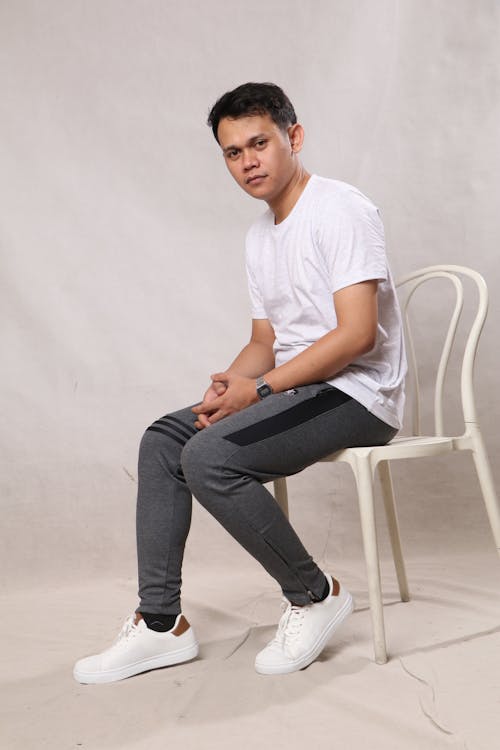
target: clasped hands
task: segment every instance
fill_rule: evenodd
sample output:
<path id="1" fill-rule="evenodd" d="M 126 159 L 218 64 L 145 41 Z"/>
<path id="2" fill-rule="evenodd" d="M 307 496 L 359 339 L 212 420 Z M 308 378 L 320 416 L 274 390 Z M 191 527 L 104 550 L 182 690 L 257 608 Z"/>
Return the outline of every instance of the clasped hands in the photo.
<path id="1" fill-rule="evenodd" d="M 238 412 L 259 401 L 256 389 L 256 383 L 255 379 L 253 379 L 227 371 L 210 375 L 212 382 L 204 395 L 203 402 L 191 409 L 198 417 L 194 427 L 198 429 L 205 428 L 231 414 Z"/>

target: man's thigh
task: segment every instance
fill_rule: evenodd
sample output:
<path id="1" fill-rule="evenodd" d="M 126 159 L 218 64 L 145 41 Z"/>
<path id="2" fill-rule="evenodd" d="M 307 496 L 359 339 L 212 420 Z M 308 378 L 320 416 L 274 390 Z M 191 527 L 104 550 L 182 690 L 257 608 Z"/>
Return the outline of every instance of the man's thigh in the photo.
<path id="1" fill-rule="evenodd" d="M 375 444 L 383 444 L 393 437 L 396 431 L 378 419 L 352 398 L 325 383 L 316 383 L 273 395 L 204 429 L 190 441 L 189 451 L 192 459 L 195 455 L 206 464 L 248 474 L 264 481 L 295 473 L 331 453 L 346 447 Z"/>

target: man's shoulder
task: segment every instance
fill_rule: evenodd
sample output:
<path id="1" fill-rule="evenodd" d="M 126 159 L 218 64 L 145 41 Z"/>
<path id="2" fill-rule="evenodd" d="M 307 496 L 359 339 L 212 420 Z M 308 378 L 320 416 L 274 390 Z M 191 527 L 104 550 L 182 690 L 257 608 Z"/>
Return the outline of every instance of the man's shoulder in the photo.
<path id="1" fill-rule="evenodd" d="M 358 205 L 364 204 L 373 206 L 372 201 L 356 187 L 351 184 L 341 180 L 313 175 L 311 178 L 311 192 L 317 204 L 329 206 L 335 205 L 339 207 L 354 207 Z"/>

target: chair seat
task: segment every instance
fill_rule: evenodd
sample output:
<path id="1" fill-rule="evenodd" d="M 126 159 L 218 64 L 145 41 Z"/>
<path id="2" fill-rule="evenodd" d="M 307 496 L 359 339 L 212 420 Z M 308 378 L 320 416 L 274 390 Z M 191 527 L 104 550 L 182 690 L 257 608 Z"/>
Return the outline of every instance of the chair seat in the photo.
<path id="1" fill-rule="evenodd" d="M 382 460 L 391 460 L 438 455 L 452 452 L 455 438 L 447 436 L 440 437 L 432 436 L 398 436 L 385 446 L 373 446 L 348 448 L 329 455 L 320 460 L 324 462 L 343 461 L 350 462 L 357 457 L 362 458 L 370 457 L 375 463 Z"/>

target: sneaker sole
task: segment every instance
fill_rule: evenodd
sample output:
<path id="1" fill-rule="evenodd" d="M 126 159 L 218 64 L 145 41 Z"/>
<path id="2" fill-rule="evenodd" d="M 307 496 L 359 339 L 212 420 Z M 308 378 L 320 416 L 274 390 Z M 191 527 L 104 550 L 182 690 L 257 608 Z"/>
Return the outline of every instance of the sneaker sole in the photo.
<path id="1" fill-rule="evenodd" d="M 352 612 L 354 608 L 354 603 L 351 594 L 347 594 L 346 599 L 344 603 L 328 626 L 320 635 L 318 639 L 309 652 L 298 659 L 291 661 L 287 661 L 280 665 L 270 665 L 260 664 L 256 659 L 255 666 L 256 671 L 260 674 L 286 674 L 301 670 L 310 665 L 322 651 L 328 641 L 338 629 L 342 623 Z"/>
<path id="2" fill-rule="evenodd" d="M 73 674 L 75 680 L 83 684 L 96 684 L 107 683 L 122 680 L 140 673 L 154 669 L 173 665 L 188 661 L 197 657 L 199 652 L 199 644 L 195 642 L 183 648 L 139 661 L 122 667 L 110 670 L 106 670 L 96 673 L 83 672 L 75 668 Z"/>

